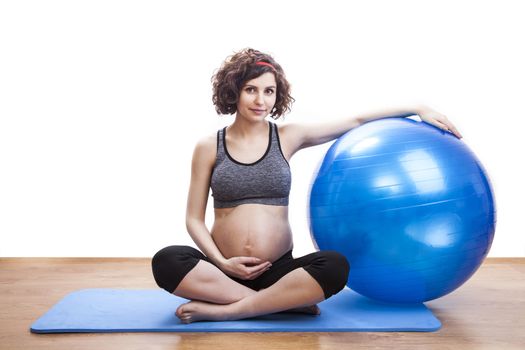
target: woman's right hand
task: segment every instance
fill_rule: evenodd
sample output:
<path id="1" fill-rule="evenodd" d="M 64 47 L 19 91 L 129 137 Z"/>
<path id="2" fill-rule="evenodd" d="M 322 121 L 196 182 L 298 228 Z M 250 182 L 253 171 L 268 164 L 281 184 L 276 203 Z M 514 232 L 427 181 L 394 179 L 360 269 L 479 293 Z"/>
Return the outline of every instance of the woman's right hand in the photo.
<path id="1" fill-rule="evenodd" d="M 229 276 L 237 278 L 243 280 L 252 280 L 258 277 L 265 272 L 272 266 L 271 262 L 267 261 L 262 261 L 261 259 L 254 257 L 233 257 L 224 261 L 221 265 L 221 270 Z"/>

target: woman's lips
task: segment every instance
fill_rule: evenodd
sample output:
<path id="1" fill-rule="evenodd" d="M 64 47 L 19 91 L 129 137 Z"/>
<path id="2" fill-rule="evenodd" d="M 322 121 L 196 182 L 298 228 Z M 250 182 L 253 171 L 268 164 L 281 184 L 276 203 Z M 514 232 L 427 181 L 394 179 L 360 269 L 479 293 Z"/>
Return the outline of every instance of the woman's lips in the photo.
<path id="1" fill-rule="evenodd" d="M 265 113 L 265 110 L 255 109 L 249 109 L 252 111 L 257 114 L 261 114 Z"/>

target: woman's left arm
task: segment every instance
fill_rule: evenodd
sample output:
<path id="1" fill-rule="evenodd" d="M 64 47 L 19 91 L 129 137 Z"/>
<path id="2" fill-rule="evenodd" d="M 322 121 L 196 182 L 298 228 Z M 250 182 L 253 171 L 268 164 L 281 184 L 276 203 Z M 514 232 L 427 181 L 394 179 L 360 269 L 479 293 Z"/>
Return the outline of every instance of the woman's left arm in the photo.
<path id="1" fill-rule="evenodd" d="M 419 116 L 422 121 L 454 134 L 458 139 L 463 137 L 446 116 L 428 107 L 422 106 L 405 109 L 398 109 L 384 110 L 377 112 L 364 114 L 353 117 L 332 122 L 309 124 L 290 123 L 282 126 L 282 134 L 286 141 L 290 155 L 303 148 L 310 147 L 334 140 L 350 130 L 371 121 L 387 118 L 398 117 Z"/>

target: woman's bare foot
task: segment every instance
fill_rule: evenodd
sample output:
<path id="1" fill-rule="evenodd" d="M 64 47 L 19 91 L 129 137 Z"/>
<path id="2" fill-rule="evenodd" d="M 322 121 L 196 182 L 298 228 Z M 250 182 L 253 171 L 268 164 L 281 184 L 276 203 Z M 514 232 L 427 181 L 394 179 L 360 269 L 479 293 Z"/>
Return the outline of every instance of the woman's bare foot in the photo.
<path id="1" fill-rule="evenodd" d="M 229 319 L 227 305 L 216 304 L 199 301 L 191 301 L 181 305 L 177 309 L 175 315 L 184 323 L 190 323 L 198 321 L 223 321 Z"/>
<path id="2" fill-rule="evenodd" d="M 191 301 L 181 305 L 177 309 L 175 315 L 184 323 L 190 323 L 198 321 L 222 321 L 231 319 L 230 311 L 228 305 L 215 304 L 199 301 Z M 320 315 L 320 309 L 316 304 L 308 306 L 295 308 L 284 311 L 282 312 L 296 313 L 300 313 L 312 315 Z"/>

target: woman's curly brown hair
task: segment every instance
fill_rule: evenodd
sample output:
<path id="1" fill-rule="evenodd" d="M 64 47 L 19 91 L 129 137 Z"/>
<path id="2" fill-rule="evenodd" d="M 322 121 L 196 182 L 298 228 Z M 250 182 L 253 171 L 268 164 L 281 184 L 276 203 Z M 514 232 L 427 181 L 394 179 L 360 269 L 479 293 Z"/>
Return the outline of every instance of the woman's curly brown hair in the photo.
<path id="1" fill-rule="evenodd" d="M 250 48 L 246 48 L 228 57 L 220 68 L 212 77 L 213 89 L 213 95 L 212 100 L 218 114 L 232 114 L 236 112 L 241 90 L 246 82 L 268 72 L 273 73 L 277 84 L 276 93 L 276 102 L 270 113 L 271 118 L 277 119 L 291 110 L 291 104 L 295 101 L 290 94 L 290 85 L 286 79 L 282 67 L 269 55 Z M 265 62 L 271 64 L 275 69 L 266 65 L 257 65 L 256 62 Z"/>

